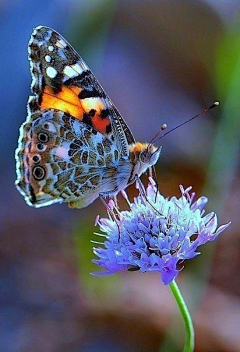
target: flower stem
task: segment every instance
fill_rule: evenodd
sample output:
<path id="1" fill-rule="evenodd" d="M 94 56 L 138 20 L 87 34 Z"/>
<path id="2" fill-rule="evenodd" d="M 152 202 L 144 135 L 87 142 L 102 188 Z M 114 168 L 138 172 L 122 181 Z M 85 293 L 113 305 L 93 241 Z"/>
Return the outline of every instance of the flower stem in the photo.
<path id="1" fill-rule="evenodd" d="M 194 350 L 194 329 L 191 316 L 184 300 L 181 292 L 175 280 L 173 280 L 169 285 L 173 295 L 177 303 L 183 319 L 185 328 L 185 343 L 184 347 L 183 352 L 193 352 Z"/>

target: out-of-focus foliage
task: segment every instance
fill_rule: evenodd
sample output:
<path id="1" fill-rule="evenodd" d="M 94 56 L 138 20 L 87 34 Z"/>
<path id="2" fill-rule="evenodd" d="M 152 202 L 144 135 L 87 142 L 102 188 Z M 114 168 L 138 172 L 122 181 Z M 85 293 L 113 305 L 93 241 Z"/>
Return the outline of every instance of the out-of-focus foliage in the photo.
<path id="1" fill-rule="evenodd" d="M 238 94 L 240 87 L 240 37 L 239 32 L 240 26 L 238 21 L 235 25 L 228 29 L 219 45 L 216 57 L 215 73 L 216 91 L 222 105 L 221 112 L 221 117 L 214 136 L 214 143 L 207 182 L 208 191 L 215 197 L 216 206 L 221 206 L 227 198 L 236 174 L 239 163 L 240 121 L 239 115 L 240 107 L 240 102 L 238 98 Z"/>

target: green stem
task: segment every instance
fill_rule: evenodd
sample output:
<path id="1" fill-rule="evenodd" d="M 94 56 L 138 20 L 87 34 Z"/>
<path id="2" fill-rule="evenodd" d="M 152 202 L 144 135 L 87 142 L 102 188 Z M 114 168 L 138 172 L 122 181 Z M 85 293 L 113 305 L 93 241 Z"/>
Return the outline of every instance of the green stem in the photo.
<path id="1" fill-rule="evenodd" d="M 183 352 L 193 352 L 194 350 L 194 329 L 190 313 L 184 300 L 181 292 L 175 280 L 173 280 L 169 285 L 173 295 L 177 303 L 183 319 L 185 328 L 185 343 L 184 347 Z"/>

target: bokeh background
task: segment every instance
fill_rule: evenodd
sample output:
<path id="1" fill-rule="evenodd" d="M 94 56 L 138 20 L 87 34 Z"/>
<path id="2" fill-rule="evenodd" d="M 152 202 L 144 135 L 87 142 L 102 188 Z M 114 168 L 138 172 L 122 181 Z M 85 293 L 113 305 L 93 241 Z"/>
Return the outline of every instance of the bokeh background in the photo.
<path id="1" fill-rule="evenodd" d="M 161 140 L 163 147 L 162 155 L 156 169 L 161 192 L 166 196 L 179 195 L 178 184 L 192 185 L 199 196 L 204 194 L 209 197 L 208 211 L 217 211 L 221 225 L 231 220 L 233 225 L 216 241 L 202 248 L 202 255 L 188 263 L 177 280 L 185 296 L 193 316 L 196 332 L 196 351 L 240 351 L 240 327 L 239 225 L 240 183 L 239 179 L 240 79 L 240 1 L 198 0 L 133 1 L 98 0 L 52 0 L 1 0 L 0 5 L 0 48 L 1 174 L 0 305 L 0 351 L 6 352 L 151 351 L 180 351 L 183 344 L 182 322 L 169 289 L 161 283 L 158 274 L 125 273 L 105 278 L 89 276 L 89 272 L 97 270 L 91 262 L 94 218 L 98 214 L 105 216 L 105 209 L 99 200 L 84 210 L 69 210 L 66 204 L 36 210 L 28 207 L 14 186 L 15 174 L 14 150 L 17 146 L 19 125 L 25 120 L 27 97 L 30 93 L 30 80 L 27 45 L 33 28 L 39 24 L 50 26 L 64 35 L 86 61 L 124 117 L 138 141 L 149 141 L 163 123 L 167 123 L 169 129 L 186 120 L 217 100 L 221 102 L 220 106 Z M 130 196 L 134 193 L 134 188 L 128 189 Z"/>

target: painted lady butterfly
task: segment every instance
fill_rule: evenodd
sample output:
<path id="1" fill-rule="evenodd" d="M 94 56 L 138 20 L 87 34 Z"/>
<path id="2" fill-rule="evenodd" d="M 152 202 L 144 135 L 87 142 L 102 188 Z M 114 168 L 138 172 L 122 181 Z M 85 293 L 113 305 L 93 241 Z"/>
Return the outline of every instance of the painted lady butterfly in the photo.
<path id="1" fill-rule="evenodd" d="M 29 97 L 27 118 L 20 129 L 19 145 L 16 151 L 17 177 L 16 186 L 25 199 L 28 205 L 38 208 L 56 203 L 67 202 L 70 207 L 80 208 L 88 206 L 99 196 L 113 196 L 131 184 L 144 172 L 156 163 L 160 155 L 160 149 L 149 143 L 136 143 L 132 134 L 125 122 L 86 64 L 66 40 L 54 30 L 43 26 L 34 29 L 29 44 L 29 56 L 32 78 L 32 91 L 34 95 Z"/>

